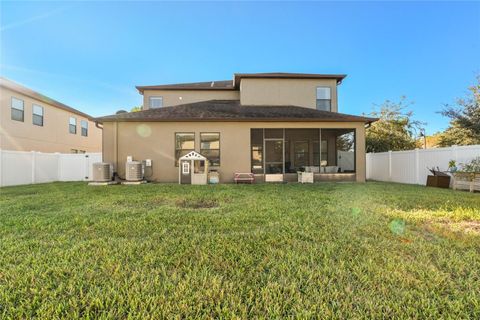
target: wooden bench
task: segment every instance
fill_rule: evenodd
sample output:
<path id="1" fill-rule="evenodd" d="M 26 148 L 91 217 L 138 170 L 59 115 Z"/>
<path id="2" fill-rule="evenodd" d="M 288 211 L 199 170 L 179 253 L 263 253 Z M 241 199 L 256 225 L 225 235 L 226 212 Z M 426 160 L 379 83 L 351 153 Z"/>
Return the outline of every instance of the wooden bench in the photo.
<path id="1" fill-rule="evenodd" d="M 251 184 L 254 183 L 255 179 L 254 174 L 252 173 L 234 173 L 234 180 L 236 184 L 241 183 L 247 183 Z"/>

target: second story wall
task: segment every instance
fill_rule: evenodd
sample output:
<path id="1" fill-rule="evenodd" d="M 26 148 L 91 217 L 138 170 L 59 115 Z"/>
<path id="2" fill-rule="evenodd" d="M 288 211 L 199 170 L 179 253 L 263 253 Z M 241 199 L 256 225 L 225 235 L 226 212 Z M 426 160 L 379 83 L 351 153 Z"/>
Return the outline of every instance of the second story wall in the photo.
<path id="1" fill-rule="evenodd" d="M 162 97 L 163 107 L 167 107 L 172 106 L 189 103 L 211 100 L 239 100 L 240 96 L 239 91 L 235 90 L 145 90 L 143 94 L 144 97 L 143 102 L 143 109 L 146 110 L 150 108 L 150 97 Z"/>
<path id="2" fill-rule="evenodd" d="M 315 109 L 317 105 L 317 88 L 330 88 L 331 112 L 338 112 L 337 93 L 337 79 L 277 79 L 255 78 L 242 78 L 240 84 L 240 100 L 242 105 L 292 105 L 311 108 Z"/>
<path id="3" fill-rule="evenodd" d="M 101 152 L 102 148 L 102 130 L 96 127 L 94 122 L 79 114 L 61 109 L 51 104 L 35 99 L 13 90 L 4 87 L 0 87 L 0 148 L 7 150 L 51 152 L 69 153 L 74 152 Z M 12 119 L 12 97 L 18 99 L 23 102 L 23 121 L 16 120 Z M 34 125 L 34 105 L 38 106 L 36 109 L 38 112 L 40 106 L 43 113 L 43 125 L 36 125 L 41 122 L 37 116 Z M 70 118 L 74 118 L 76 126 L 76 133 L 70 133 Z M 88 123 L 86 135 L 82 135 L 82 120 Z M 17 112 L 17 118 L 22 114 Z"/>

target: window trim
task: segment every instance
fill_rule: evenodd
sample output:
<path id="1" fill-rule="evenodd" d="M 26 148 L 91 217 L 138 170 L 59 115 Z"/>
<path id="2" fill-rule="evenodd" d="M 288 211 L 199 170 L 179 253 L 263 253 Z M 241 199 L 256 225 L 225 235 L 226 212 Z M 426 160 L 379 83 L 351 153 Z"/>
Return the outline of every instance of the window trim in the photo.
<path id="1" fill-rule="evenodd" d="M 32 104 L 32 124 L 34 125 L 43 127 L 44 125 L 44 107 L 40 105 L 36 104 Z M 41 117 L 41 124 L 38 124 L 34 122 L 35 120 L 35 116 L 40 117 Z M 37 107 L 41 109 L 41 115 L 35 113 L 35 107 Z"/>
<path id="2" fill-rule="evenodd" d="M 316 105 L 315 103 L 316 109 L 316 110 L 333 112 L 332 111 L 332 88 L 328 86 L 317 86 L 315 90 L 316 100 L 315 99 Z M 328 89 L 329 91 L 329 99 L 324 99 L 318 98 L 318 89 L 321 88 Z M 329 101 L 329 110 L 318 109 L 318 101 Z"/>
<path id="3" fill-rule="evenodd" d="M 148 104 L 149 109 L 156 109 L 163 108 L 164 105 L 163 100 L 163 96 L 149 96 L 149 106 Z M 157 99 L 161 100 L 161 106 L 159 107 L 152 107 L 152 99 Z"/>
<path id="4" fill-rule="evenodd" d="M 10 103 L 11 116 L 11 120 L 15 121 L 24 122 L 25 120 L 25 101 L 22 99 L 16 98 L 18 97 L 11 96 Z M 13 110 L 20 111 L 22 112 L 22 118 L 21 120 L 13 118 Z M 13 102 L 14 98 L 15 99 L 22 102 L 22 108 L 21 110 L 14 107 Z"/>
<path id="5" fill-rule="evenodd" d="M 69 133 L 72 134 L 77 134 L 77 118 L 75 117 L 70 116 L 69 119 Z M 74 119 L 75 121 L 75 125 L 71 124 L 71 119 Z M 74 126 L 74 132 L 71 131 L 71 126 Z"/>
<path id="6" fill-rule="evenodd" d="M 187 150 L 191 152 L 192 151 L 196 151 L 195 146 L 196 148 L 196 137 L 195 132 L 174 132 L 174 138 L 173 136 L 174 142 L 174 157 L 175 167 L 179 167 L 178 166 L 179 157 L 177 160 L 176 155 L 176 154 L 178 150 Z M 193 134 L 193 143 L 194 141 L 193 149 L 177 149 L 177 139 L 176 141 L 177 134 Z"/>
<path id="7" fill-rule="evenodd" d="M 89 121 L 82 119 L 80 121 L 81 132 L 81 136 L 88 137 L 88 122 Z M 84 128 L 86 131 L 85 136 L 83 133 Z M 86 125 L 86 127 L 83 127 L 84 122 Z"/>
<path id="8" fill-rule="evenodd" d="M 202 154 L 203 156 L 202 150 L 218 150 L 219 165 L 215 165 L 211 164 L 211 162 L 209 159 L 209 164 L 213 167 L 220 167 L 221 165 L 221 133 L 219 132 L 200 132 L 200 154 Z M 218 142 L 219 144 L 218 149 L 211 149 L 213 148 L 207 149 L 202 149 L 202 134 L 218 134 Z"/>

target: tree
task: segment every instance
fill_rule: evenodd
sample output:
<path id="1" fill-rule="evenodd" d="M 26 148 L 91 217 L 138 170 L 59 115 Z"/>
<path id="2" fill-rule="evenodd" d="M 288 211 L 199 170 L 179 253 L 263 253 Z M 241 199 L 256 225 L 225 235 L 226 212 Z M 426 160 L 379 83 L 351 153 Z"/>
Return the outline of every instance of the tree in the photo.
<path id="1" fill-rule="evenodd" d="M 135 112 L 142 111 L 142 106 L 140 105 L 141 106 L 136 106 L 132 108 L 131 108 L 130 112 Z"/>
<path id="2" fill-rule="evenodd" d="M 451 119 L 449 128 L 446 129 L 441 135 L 439 142 L 439 146 L 463 145 L 480 144 L 480 74 L 476 78 L 476 83 L 468 88 L 469 92 L 466 97 L 457 99 L 456 106 L 445 105 L 445 108 L 439 113 Z"/>
<path id="3" fill-rule="evenodd" d="M 406 150 L 410 150 L 416 148 L 416 137 L 423 129 L 424 123 L 413 119 L 413 112 L 405 109 L 413 103 L 406 101 L 406 97 L 401 97 L 399 102 L 394 102 L 387 100 L 379 106 L 376 104 L 374 109 L 368 116 L 379 118 L 379 120 L 373 123 L 366 131 L 366 152 L 380 152 Z M 375 108 L 379 108 L 378 112 Z"/>

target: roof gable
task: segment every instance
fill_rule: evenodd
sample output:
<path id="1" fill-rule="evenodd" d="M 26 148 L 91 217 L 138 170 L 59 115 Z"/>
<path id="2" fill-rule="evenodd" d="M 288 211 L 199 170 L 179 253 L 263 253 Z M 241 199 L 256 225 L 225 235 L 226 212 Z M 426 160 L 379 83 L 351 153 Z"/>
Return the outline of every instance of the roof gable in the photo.
<path id="1" fill-rule="evenodd" d="M 179 158 L 179 160 L 207 160 L 207 158 L 200 154 L 195 151 L 192 151 L 187 154 Z"/>

